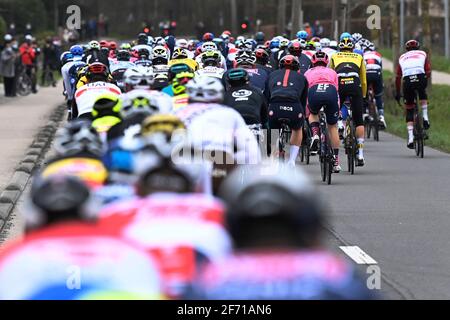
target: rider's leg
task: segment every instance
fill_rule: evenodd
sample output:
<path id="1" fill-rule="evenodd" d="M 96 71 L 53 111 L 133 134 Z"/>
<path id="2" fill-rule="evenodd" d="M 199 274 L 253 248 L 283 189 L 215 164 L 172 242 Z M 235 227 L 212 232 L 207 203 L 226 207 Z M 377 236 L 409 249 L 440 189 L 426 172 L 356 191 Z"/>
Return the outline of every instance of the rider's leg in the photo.
<path id="1" fill-rule="evenodd" d="M 406 119 L 408 136 L 408 140 L 407 144 L 408 148 L 414 148 L 414 135 L 413 131 L 414 125 L 414 105 L 411 105 L 405 104 L 406 112 Z"/>
<path id="2" fill-rule="evenodd" d="M 302 128 L 294 130 L 293 128 L 292 130 L 290 142 L 291 145 L 290 150 L 289 164 L 294 165 L 299 153 L 299 150 L 302 143 L 303 136 L 303 132 Z"/>
<path id="3" fill-rule="evenodd" d="M 320 133 L 319 116 L 311 113 L 309 118 L 311 130 L 312 138 L 311 142 L 310 149 L 313 154 L 316 154 L 318 150 L 318 147 L 320 139 Z"/>

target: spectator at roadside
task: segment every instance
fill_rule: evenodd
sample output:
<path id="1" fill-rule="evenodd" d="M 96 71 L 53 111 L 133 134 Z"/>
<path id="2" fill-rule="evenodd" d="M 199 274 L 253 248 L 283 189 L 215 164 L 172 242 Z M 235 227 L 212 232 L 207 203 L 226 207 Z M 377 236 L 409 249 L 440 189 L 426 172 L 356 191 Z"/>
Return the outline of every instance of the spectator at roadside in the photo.
<path id="1" fill-rule="evenodd" d="M 25 36 L 25 42 L 20 46 L 19 50 L 21 58 L 21 61 L 26 70 L 26 74 L 29 76 L 32 81 L 32 92 L 37 94 L 36 83 L 36 51 L 32 43 L 34 38 L 30 35 Z"/>
<path id="2" fill-rule="evenodd" d="M 317 37 L 322 38 L 324 30 L 322 25 L 321 24 L 319 20 L 316 20 L 314 24 L 314 28 L 313 33 L 315 37 Z"/>
<path id="3" fill-rule="evenodd" d="M 4 38 L 5 42 L 4 49 L 1 53 L 0 66 L 0 73 L 3 77 L 4 83 L 5 97 L 16 97 L 15 70 L 15 62 L 17 54 L 16 50 L 14 48 L 14 40 L 11 35 L 7 34 Z"/>
<path id="4" fill-rule="evenodd" d="M 44 86 L 45 82 L 45 79 L 47 71 L 52 81 L 52 84 L 55 88 L 56 84 L 54 75 L 54 71 L 59 69 L 59 61 L 58 50 L 53 41 L 52 37 L 47 37 L 43 50 L 43 68 L 42 77 L 41 81 Z"/>

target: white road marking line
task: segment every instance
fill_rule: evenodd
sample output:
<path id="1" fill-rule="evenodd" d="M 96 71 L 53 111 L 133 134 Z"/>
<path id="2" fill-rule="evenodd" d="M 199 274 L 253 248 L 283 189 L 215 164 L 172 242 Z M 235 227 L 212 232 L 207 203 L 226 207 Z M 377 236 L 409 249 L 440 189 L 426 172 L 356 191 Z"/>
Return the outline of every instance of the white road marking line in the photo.
<path id="1" fill-rule="evenodd" d="M 358 264 L 368 264 L 366 265 L 373 264 L 377 264 L 377 262 L 360 248 L 357 246 L 340 246 L 339 248 L 343 251 L 354 261 Z"/>

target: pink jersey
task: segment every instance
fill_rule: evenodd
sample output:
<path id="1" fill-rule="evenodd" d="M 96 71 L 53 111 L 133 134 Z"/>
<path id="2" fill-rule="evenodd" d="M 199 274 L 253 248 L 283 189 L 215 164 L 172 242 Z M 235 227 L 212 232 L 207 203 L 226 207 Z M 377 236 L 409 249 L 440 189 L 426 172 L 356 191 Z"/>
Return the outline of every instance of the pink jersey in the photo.
<path id="1" fill-rule="evenodd" d="M 338 77 L 336 72 L 332 69 L 326 67 L 318 66 L 319 67 L 314 67 L 308 70 L 304 75 L 307 79 L 309 87 L 310 88 L 316 85 L 321 84 L 328 84 L 333 85 L 338 91 Z"/>

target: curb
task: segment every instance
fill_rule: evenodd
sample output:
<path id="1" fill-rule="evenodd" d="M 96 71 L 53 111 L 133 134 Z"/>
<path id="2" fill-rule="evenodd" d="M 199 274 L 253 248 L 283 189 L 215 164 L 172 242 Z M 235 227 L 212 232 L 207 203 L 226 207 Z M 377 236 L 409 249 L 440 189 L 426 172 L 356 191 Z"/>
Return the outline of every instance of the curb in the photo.
<path id="1" fill-rule="evenodd" d="M 6 223 L 14 209 L 16 204 L 26 187 L 32 175 L 38 166 L 41 160 L 45 155 L 48 150 L 59 125 L 64 118 L 66 107 L 65 105 L 60 105 L 54 109 L 50 116 L 47 124 L 40 128 L 39 132 L 35 136 L 33 141 L 26 152 L 24 157 L 20 163 L 18 164 L 12 177 L 5 189 L 0 194 L 0 234 L 2 234 L 6 225 Z"/>

